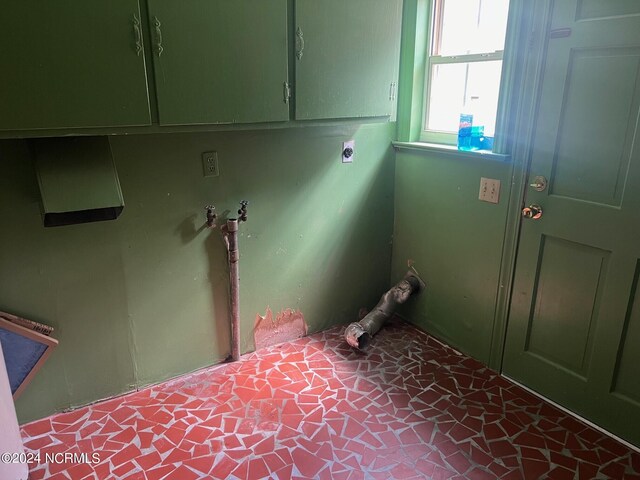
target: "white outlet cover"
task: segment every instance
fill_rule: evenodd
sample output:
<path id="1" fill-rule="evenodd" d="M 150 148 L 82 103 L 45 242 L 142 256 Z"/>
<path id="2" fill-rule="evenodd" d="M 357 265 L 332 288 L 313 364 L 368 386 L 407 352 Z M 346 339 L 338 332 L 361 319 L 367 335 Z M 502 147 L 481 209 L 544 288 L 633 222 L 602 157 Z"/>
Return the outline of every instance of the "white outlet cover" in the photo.
<path id="1" fill-rule="evenodd" d="M 219 176 L 218 155 L 216 151 L 212 151 L 208 152 L 204 152 L 202 155 L 202 161 L 203 173 L 204 177 L 215 177 Z"/>
<path id="2" fill-rule="evenodd" d="M 343 142 L 343 146 L 342 151 L 343 153 L 347 148 L 351 148 L 353 150 L 353 154 L 349 157 L 348 158 L 344 156 L 344 152 L 342 155 L 342 163 L 353 163 L 353 162 L 355 158 L 355 141 L 353 140 L 349 140 L 351 141 Z"/>

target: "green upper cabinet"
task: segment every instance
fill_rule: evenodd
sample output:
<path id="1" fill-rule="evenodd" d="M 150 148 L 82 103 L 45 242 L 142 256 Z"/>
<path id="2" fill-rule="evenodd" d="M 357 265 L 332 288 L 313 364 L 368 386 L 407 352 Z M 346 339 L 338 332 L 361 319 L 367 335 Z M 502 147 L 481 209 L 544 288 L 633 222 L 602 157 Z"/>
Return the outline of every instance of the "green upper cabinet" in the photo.
<path id="1" fill-rule="evenodd" d="M 402 0 L 295 0 L 295 63 L 295 116 L 297 120 L 360 117 L 394 116 L 397 92 Z"/>
<path id="2" fill-rule="evenodd" d="M 143 0 L 112 0 L 108 2 L 6 0 L 0 20 L 0 130 L 7 137 L 26 130 L 38 135 L 44 132 L 77 133 L 78 128 L 119 129 L 157 124 L 164 126 L 251 123 L 374 117 L 395 119 L 402 0 Z M 150 105 L 150 90 L 155 96 Z"/>
<path id="3" fill-rule="evenodd" d="M 289 120 L 289 107 L 285 100 L 285 85 L 288 79 L 287 26 L 287 0 L 150 0 L 149 10 L 159 117 L 160 125 L 269 122 Z"/>
<path id="4" fill-rule="evenodd" d="M 7 0 L 2 5 L 3 13 L 0 17 L 0 113 L 0 130 L 30 130 L 60 128 L 148 125 L 151 121 L 150 116 L 138 0 L 111 0 L 107 2 L 90 2 L 79 0 L 56 2 L 29 0 Z"/>

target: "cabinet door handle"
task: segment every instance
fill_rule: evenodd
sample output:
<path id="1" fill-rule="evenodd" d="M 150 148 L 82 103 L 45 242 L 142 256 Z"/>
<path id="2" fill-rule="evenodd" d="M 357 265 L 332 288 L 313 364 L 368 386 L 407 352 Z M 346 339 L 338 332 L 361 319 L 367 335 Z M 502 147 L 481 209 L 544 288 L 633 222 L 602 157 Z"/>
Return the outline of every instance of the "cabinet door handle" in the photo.
<path id="1" fill-rule="evenodd" d="M 133 28 L 135 37 L 135 41 L 136 53 L 139 57 L 142 50 L 142 37 L 140 24 L 140 20 L 139 20 L 134 13 L 133 18 Z"/>
<path id="2" fill-rule="evenodd" d="M 156 45 L 158 57 L 160 57 L 163 51 L 162 40 L 161 23 L 156 16 L 155 18 L 154 16 L 154 24 L 156 36 Z"/>
<path id="3" fill-rule="evenodd" d="M 289 103 L 289 100 L 291 96 L 291 88 L 288 82 L 284 82 L 283 85 L 283 95 L 284 103 L 287 104 Z"/>
<path id="4" fill-rule="evenodd" d="M 301 60 L 303 53 L 305 45 L 302 28 L 298 27 L 296 31 L 296 56 L 298 60 Z"/>

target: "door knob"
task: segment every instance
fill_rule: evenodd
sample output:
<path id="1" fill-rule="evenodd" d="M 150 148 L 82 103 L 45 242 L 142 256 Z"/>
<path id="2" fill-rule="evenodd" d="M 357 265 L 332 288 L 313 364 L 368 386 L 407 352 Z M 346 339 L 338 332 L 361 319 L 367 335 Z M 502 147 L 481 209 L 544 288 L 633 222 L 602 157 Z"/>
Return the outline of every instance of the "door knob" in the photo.
<path id="1" fill-rule="evenodd" d="M 537 205 L 531 205 L 528 207 L 523 208 L 522 213 L 522 217 L 532 219 L 536 220 L 542 217 L 543 211 L 541 206 Z"/>

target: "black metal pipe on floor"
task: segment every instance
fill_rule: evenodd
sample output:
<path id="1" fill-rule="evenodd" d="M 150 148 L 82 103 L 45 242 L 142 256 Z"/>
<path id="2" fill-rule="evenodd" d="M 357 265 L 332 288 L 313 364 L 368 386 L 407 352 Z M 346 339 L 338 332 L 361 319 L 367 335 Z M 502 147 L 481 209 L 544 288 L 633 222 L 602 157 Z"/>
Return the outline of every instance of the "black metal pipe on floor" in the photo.
<path id="1" fill-rule="evenodd" d="M 361 350 L 365 350 L 369 345 L 373 336 L 377 333 L 387 320 L 391 318 L 398 305 L 405 303 L 412 294 L 417 293 L 424 289 L 426 285 L 415 272 L 410 270 L 401 281 L 384 294 L 375 308 L 364 317 L 361 321 L 350 324 L 345 331 L 345 338 L 348 344 Z"/>

